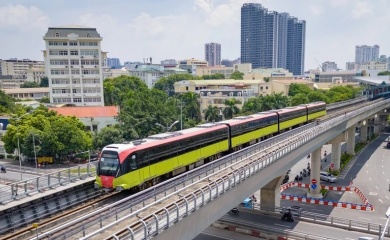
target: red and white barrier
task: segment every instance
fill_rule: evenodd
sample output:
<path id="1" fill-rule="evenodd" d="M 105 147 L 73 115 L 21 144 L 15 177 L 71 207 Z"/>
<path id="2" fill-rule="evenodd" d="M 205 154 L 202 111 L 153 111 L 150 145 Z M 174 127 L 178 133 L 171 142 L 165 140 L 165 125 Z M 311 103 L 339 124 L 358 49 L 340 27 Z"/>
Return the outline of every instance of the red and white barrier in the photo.
<path id="1" fill-rule="evenodd" d="M 311 198 L 303 196 L 290 195 L 281 193 L 281 199 L 295 201 L 328 206 L 329 206 L 346 208 L 365 211 L 374 211 L 374 206 L 370 204 L 368 200 L 364 194 L 363 194 L 359 188 L 351 186 L 321 186 L 322 189 L 326 189 L 332 191 L 352 191 L 356 193 L 360 198 L 364 204 L 358 204 L 342 202 L 330 201 L 315 198 Z M 302 183 L 296 182 L 289 182 L 284 184 L 280 187 L 280 191 L 282 192 L 290 187 L 294 187 L 309 188 L 309 184 Z"/>

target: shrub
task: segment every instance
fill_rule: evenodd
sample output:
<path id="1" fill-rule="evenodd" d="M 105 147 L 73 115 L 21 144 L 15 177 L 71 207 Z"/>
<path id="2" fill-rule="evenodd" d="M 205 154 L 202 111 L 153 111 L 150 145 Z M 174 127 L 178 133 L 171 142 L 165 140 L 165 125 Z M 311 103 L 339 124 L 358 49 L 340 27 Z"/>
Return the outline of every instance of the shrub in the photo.
<path id="1" fill-rule="evenodd" d="M 322 195 L 323 196 L 325 196 L 328 191 L 327 189 L 321 189 L 320 192 Z"/>
<path id="2" fill-rule="evenodd" d="M 14 155 L 10 154 L 7 154 L 7 158 L 11 158 L 10 159 L 14 158 Z"/>
<path id="3" fill-rule="evenodd" d="M 5 157 L 5 155 L 1 154 L 0 155 L 0 159 L 4 159 Z"/>
<path id="4" fill-rule="evenodd" d="M 354 150 L 355 150 L 355 154 L 356 153 L 363 149 L 366 145 L 366 143 L 359 143 L 357 145 L 356 143 Z"/>

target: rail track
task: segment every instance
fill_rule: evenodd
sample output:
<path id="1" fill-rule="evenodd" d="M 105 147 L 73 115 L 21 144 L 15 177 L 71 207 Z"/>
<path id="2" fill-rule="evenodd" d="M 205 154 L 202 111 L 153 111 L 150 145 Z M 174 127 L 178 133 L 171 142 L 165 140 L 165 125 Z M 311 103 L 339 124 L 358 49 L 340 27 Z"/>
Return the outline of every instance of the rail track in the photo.
<path id="1" fill-rule="evenodd" d="M 92 200 L 87 201 L 76 207 L 61 211 L 46 218 L 35 222 L 38 224 L 38 232 L 47 230 L 57 225 L 60 225 L 66 221 L 70 219 L 75 218 L 92 211 L 98 208 L 112 203 L 129 195 L 129 193 L 125 192 L 109 192 L 102 195 Z M 8 239 L 19 240 L 26 239 L 35 236 L 37 229 L 33 227 L 33 223 L 13 232 L 0 236 L 0 240 L 10 240 Z"/>

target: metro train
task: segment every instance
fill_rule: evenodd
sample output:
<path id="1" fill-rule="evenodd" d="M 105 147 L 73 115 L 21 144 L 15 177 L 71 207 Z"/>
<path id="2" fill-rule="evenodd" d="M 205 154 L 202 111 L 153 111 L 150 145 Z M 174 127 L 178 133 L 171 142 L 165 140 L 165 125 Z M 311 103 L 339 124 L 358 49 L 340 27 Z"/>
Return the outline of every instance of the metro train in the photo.
<path id="1" fill-rule="evenodd" d="M 98 160 L 97 175 L 95 183 L 95 188 L 115 189 L 120 191 L 130 189 L 135 191 L 145 189 L 164 180 L 214 160 L 224 155 L 261 141 L 275 135 L 304 124 L 326 115 L 326 105 L 323 101 L 314 103 L 257 113 L 249 116 L 240 116 L 229 120 L 213 123 L 207 123 L 179 131 L 162 133 L 150 136 L 144 139 L 121 144 L 111 144 L 103 148 Z"/>

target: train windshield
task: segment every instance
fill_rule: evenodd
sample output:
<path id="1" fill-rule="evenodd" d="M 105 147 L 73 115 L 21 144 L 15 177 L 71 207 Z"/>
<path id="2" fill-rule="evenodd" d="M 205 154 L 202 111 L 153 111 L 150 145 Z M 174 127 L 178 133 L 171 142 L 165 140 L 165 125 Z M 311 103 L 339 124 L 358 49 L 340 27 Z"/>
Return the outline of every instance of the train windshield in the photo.
<path id="1" fill-rule="evenodd" d="M 116 176 L 119 165 L 118 153 L 111 151 L 103 151 L 99 163 L 99 175 L 110 176 Z"/>

